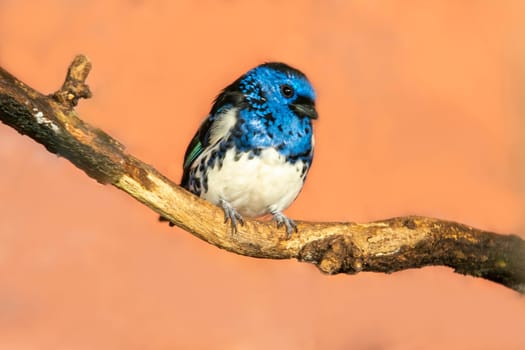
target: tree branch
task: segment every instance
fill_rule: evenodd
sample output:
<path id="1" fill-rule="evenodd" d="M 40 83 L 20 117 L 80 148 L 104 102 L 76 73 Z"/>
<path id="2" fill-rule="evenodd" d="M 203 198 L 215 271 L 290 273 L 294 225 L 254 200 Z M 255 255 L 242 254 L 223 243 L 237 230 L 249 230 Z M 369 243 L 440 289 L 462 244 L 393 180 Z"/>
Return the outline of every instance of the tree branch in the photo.
<path id="1" fill-rule="evenodd" d="M 184 190 L 149 165 L 126 153 L 123 145 L 104 132 L 81 120 L 74 109 L 79 99 L 91 97 L 91 93 L 85 82 L 91 66 L 86 56 L 77 56 L 71 64 L 62 88 L 51 95 L 43 95 L 18 80 L 0 67 L 0 120 L 43 145 L 51 152 L 66 158 L 92 178 L 103 184 L 110 184 L 122 190 L 190 233 L 216 246 L 238 254 L 260 258 L 283 259 L 293 258 L 314 264 L 322 271 L 329 274 L 344 273 L 353 274 L 361 271 L 390 272 L 433 265 L 449 266 L 459 273 L 483 278 L 496 282 L 525 294 L 525 241 L 517 236 L 497 234 L 472 228 L 462 224 L 425 217 L 402 217 L 369 223 L 320 223 L 298 222 L 298 231 L 287 240 L 284 230 L 276 230 L 272 223 L 249 220 L 232 236 L 229 225 L 224 224 L 222 210 Z"/>

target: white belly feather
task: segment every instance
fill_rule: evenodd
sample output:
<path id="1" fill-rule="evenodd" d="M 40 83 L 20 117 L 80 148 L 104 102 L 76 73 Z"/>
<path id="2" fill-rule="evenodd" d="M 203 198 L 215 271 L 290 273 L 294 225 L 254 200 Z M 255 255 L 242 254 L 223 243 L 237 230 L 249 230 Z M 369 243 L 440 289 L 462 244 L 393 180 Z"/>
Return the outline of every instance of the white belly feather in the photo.
<path id="1" fill-rule="evenodd" d="M 262 151 L 260 156 L 248 159 L 248 154 L 243 154 L 238 160 L 234 160 L 235 150 L 227 150 L 221 169 L 216 163 L 214 168 L 208 170 L 208 191 L 201 193 L 202 197 L 216 204 L 222 199 L 230 203 L 241 215 L 250 216 L 259 216 L 283 210 L 289 206 L 299 193 L 303 185 L 303 178 L 302 174 L 303 162 L 298 160 L 294 165 L 285 162 L 285 158 L 274 149 L 270 148 Z"/>

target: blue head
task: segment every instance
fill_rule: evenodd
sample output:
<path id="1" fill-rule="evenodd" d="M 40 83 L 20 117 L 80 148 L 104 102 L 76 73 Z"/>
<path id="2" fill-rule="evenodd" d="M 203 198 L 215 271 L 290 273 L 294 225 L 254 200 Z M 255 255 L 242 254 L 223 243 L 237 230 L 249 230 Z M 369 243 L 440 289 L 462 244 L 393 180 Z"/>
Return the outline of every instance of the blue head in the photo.
<path id="1" fill-rule="evenodd" d="M 239 118 L 232 132 L 231 140 L 240 151 L 249 151 L 256 154 L 261 150 L 268 147 L 273 147 L 293 162 L 300 159 L 310 162 L 312 154 L 312 119 L 317 119 L 317 113 L 315 107 L 315 93 L 311 84 L 302 72 L 283 63 L 265 63 L 249 71 L 229 86 L 218 96 L 212 109 L 212 115 L 224 108 L 239 108 Z"/>

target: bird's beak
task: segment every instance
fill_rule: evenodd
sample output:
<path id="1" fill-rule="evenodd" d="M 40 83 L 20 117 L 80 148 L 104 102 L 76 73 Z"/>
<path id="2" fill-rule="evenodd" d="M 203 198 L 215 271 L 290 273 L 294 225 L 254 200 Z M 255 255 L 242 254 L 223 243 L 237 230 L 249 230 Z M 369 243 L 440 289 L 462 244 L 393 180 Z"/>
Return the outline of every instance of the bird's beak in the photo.
<path id="1" fill-rule="evenodd" d="M 318 118 L 318 114 L 316 110 L 314 105 L 311 103 L 304 103 L 300 104 L 292 104 L 291 106 L 292 110 L 298 114 L 299 116 L 306 117 L 313 119 L 317 119 Z"/>

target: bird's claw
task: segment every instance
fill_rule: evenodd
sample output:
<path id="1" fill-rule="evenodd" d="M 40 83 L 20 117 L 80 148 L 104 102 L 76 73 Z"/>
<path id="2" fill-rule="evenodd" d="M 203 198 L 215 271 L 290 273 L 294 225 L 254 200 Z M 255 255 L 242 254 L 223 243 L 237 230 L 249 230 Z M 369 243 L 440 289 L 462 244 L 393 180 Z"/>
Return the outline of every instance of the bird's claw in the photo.
<path id="1" fill-rule="evenodd" d="M 278 229 L 284 225 L 286 229 L 287 238 L 289 238 L 292 233 L 292 231 L 298 232 L 297 226 L 293 220 L 287 217 L 283 214 L 280 212 L 277 212 L 273 213 L 273 219 L 277 224 Z"/>
<path id="2" fill-rule="evenodd" d="M 232 234 L 235 234 L 237 231 L 237 223 L 240 223 L 242 227 L 244 224 L 244 219 L 231 204 L 226 201 L 221 199 L 219 203 L 224 212 L 224 223 L 228 223 L 228 219 L 230 221 L 231 225 Z"/>

